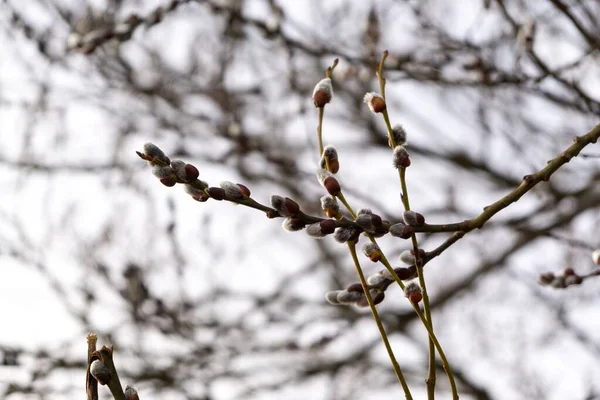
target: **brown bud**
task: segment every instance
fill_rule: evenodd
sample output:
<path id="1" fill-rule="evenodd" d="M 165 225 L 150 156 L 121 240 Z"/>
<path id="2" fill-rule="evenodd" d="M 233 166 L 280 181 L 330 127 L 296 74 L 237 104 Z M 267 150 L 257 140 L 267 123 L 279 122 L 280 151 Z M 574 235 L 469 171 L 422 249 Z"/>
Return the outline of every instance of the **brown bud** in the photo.
<path id="1" fill-rule="evenodd" d="M 417 283 L 413 282 L 411 282 L 406 286 L 404 291 L 406 296 L 412 304 L 417 305 L 422 299 L 422 292 L 421 288 Z"/>
<path id="2" fill-rule="evenodd" d="M 326 235 L 328 234 L 332 234 L 335 230 L 337 226 L 336 222 L 331 219 L 327 219 L 320 222 L 321 232 Z"/>
<path id="3" fill-rule="evenodd" d="M 225 197 L 225 190 L 219 187 L 209 187 L 207 190 L 208 195 L 215 200 L 222 201 Z"/>
<path id="4" fill-rule="evenodd" d="M 365 95 L 363 99 L 364 103 L 366 103 L 371 111 L 374 113 L 381 113 L 386 110 L 386 104 L 384 98 L 379 94 L 374 92 L 370 92 Z"/>
<path id="5" fill-rule="evenodd" d="M 313 99 L 315 107 L 320 108 L 325 106 L 330 101 L 331 97 L 329 93 L 328 93 L 324 90 L 319 90 L 314 94 Z"/>
<path id="6" fill-rule="evenodd" d="M 362 287 L 361 283 L 352 283 L 354 284 L 350 284 L 346 289 L 346 291 L 351 292 L 357 292 L 364 293 L 363 287 Z"/>
<path id="7" fill-rule="evenodd" d="M 297 215 L 300 211 L 300 207 L 297 202 L 287 197 L 285 197 L 284 202 L 284 206 L 286 210 L 289 215 Z"/>
<path id="8" fill-rule="evenodd" d="M 237 183 L 237 185 L 240 189 L 241 190 L 244 197 L 249 198 L 251 195 L 251 193 L 247 186 L 243 185 L 244 184 Z"/>
<path id="9" fill-rule="evenodd" d="M 329 171 L 335 174 L 336 173 L 339 171 L 339 160 L 329 160 L 328 164 L 329 166 Z"/>
<path id="10" fill-rule="evenodd" d="M 400 279 L 403 280 L 413 279 L 416 275 L 416 268 L 413 264 L 413 266 L 407 267 L 403 267 L 395 268 L 394 270 Z"/>
<path id="11" fill-rule="evenodd" d="M 199 176 L 199 172 L 197 168 L 194 165 L 190 164 L 186 164 L 185 167 L 185 174 L 188 182 L 196 180 Z"/>
<path id="12" fill-rule="evenodd" d="M 379 291 L 374 295 L 376 296 L 372 296 L 373 303 L 375 304 L 375 305 L 380 303 L 384 300 L 385 296 L 385 294 L 383 291 Z"/>
<path id="13" fill-rule="evenodd" d="M 339 183 L 337 179 L 331 176 L 324 179 L 323 186 L 324 186 L 330 195 L 334 196 L 341 192 L 341 188 Z"/>
<path id="14" fill-rule="evenodd" d="M 176 185 L 177 182 L 175 178 L 173 177 L 165 177 L 160 179 L 160 182 L 164 185 L 168 187 L 172 187 L 172 186 Z"/>

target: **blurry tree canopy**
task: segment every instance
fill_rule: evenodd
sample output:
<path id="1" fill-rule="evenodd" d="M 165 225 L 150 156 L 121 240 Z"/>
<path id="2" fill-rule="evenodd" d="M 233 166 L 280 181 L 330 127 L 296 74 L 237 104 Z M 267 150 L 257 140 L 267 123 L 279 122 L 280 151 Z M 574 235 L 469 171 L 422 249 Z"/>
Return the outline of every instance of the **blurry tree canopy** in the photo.
<path id="1" fill-rule="evenodd" d="M 0 331 L 0 397 L 8 399 L 59 399 L 84 397 L 85 332 L 96 331 L 102 343 L 113 343 L 121 381 L 137 386 L 142 399 L 377 399 L 403 397 L 368 310 L 327 305 L 323 294 L 357 280 L 347 249 L 329 238 L 314 240 L 302 232 L 289 233 L 258 211 L 219 202 L 196 203 L 180 189 L 161 186 L 135 154 L 147 142 L 157 143 L 169 156 L 197 165 L 201 179 L 217 186 L 222 179 L 243 183 L 265 204 L 273 193 L 293 198 L 312 215 L 320 215 L 319 199 L 324 193 L 314 175 L 319 159 L 315 131 L 317 116 L 310 95 L 335 57 L 341 60 L 333 75 L 334 99 L 325 112 L 324 141 L 337 147 L 340 157 L 339 179 L 352 205 L 369 208 L 393 222 L 401 220 L 400 190 L 387 142 L 385 126 L 362 102 L 365 92 L 378 90 L 375 69 L 383 49 L 390 50 L 386 65 L 388 109 L 393 121 L 407 128 L 412 165 L 407 171 L 412 206 L 433 223 L 459 222 L 477 216 L 485 206 L 505 195 L 598 123 L 600 112 L 600 3 L 595 0 L 336 1 L 221 0 L 142 1 L 4 0 L 0 3 L 0 274 L 3 322 Z M 595 269 L 589 254 L 600 245 L 600 150 L 591 145 L 553 176 L 425 266 L 435 328 L 455 371 L 461 399 L 600 399 L 599 279 L 561 290 L 537 285 L 541 272 L 559 272 L 568 266 L 583 274 Z M 423 398 L 427 363 L 427 335 L 398 288 L 393 288 L 378 308 L 416 398 Z M 409 243 L 386 236 L 380 243 L 394 265 Z M 421 247 L 431 251 L 450 236 L 446 233 L 419 235 Z M 451 396 L 441 371 L 436 391 L 441 400 Z M 382 269 L 364 259 L 366 274 Z"/>

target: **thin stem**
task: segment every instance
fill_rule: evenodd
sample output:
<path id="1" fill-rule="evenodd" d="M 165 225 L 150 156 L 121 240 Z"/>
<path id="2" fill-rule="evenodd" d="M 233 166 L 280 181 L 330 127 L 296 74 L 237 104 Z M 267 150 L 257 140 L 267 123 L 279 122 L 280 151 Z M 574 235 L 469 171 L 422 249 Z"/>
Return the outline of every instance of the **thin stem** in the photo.
<path id="1" fill-rule="evenodd" d="M 419 282 L 422 290 L 423 303 L 426 319 L 429 329 L 433 330 L 433 323 L 430 308 L 430 303 L 423 271 L 423 264 L 419 254 L 419 249 L 416 234 L 412 233 L 411 238 Z M 435 347 L 432 338 L 430 337 L 428 345 L 429 345 L 429 357 L 428 376 L 426 380 L 429 399 L 434 399 L 435 395 L 436 372 L 435 363 Z M 402 196 L 402 201 L 406 211 L 410 210 L 410 205 L 406 181 L 406 168 L 399 168 Z"/>
<path id="2" fill-rule="evenodd" d="M 385 99 L 385 85 L 386 81 L 383 75 L 383 68 L 385 61 L 389 54 L 390 53 L 386 50 L 385 50 L 382 55 L 376 74 L 378 78 L 380 87 L 380 92 L 381 96 Z"/>
<path id="3" fill-rule="evenodd" d="M 370 294 L 366 280 L 363 273 L 357 256 L 355 243 L 349 241 L 347 244 L 350 252 L 358 275 L 374 319 L 380 333 L 380 335 L 393 366 L 397 377 L 404 391 L 407 400 L 412 400 L 412 395 L 391 347 L 386 333 L 374 303 Z"/>
<path id="4" fill-rule="evenodd" d="M 322 128 L 324 113 L 324 107 L 320 107 L 319 109 L 318 107 L 318 117 L 317 134 L 319 150 L 319 155 L 320 157 L 323 153 L 323 148 L 322 132 Z"/>
<path id="5" fill-rule="evenodd" d="M 115 365 L 113 359 L 113 351 L 112 346 L 110 347 L 103 346 L 99 351 L 102 361 L 110 371 L 110 378 L 107 384 L 108 387 L 115 400 L 126 400 Z"/>
<path id="6" fill-rule="evenodd" d="M 412 304 L 415 311 L 423 323 L 423 324 L 427 330 L 430 339 L 434 344 L 440 356 L 442 363 L 444 369 L 447 375 L 451 389 L 453 399 L 456 400 L 459 398 L 457 390 L 453 372 L 444 352 L 443 349 L 434 333 L 432 328 L 419 308 L 418 304 Z"/>
<path id="7" fill-rule="evenodd" d="M 86 400 L 98 400 L 98 383 L 96 379 L 91 375 L 90 370 L 90 365 L 92 361 L 92 356 L 96 351 L 97 339 L 97 335 L 91 332 L 87 334 L 87 360 L 86 383 Z"/>
<path id="8" fill-rule="evenodd" d="M 336 196 L 340 201 L 346 208 L 354 220 L 355 218 L 356 220 L 356 214 L 350 205 L 347 201 L 342 193 L 341 192 L 337 195 Z"/>
<path id="9" fill-rule="evenodd" d="M 432 318 L 430 310 L 430 304 L 423 272 L 423 264 L 420 260 L 418 242 L 415 233 L 412 233 L 411 238 L 415 260 L 415 264 L 420 285 L 422 290 L 423 303 L 426 319 L 423 324 L 428 324 L 426 327 L 433 332 L 433 327 Z M 430 336 L 429 343 L 429 359 L 428 376 L 426 380 L 428 399 L 433 400 L 435 397 L 436 372 L 435 365 L 435 346 L 433 341 Z M 403 207 L 407 211 L 411 210 L 406 182 L 406 168 L 399 168 L 399 177 L 401 185 Z M 381 95 L 385 102 L 385 79 L 383 73 L 383 68 L 385 60 L 388 55 L 388 51 L 383 52 L 377 72 L 380 88 Z M 397 146 L 394 135 L 388 112 L 385 108 L 382 113 L 388 133 L 389 138 L 393 149 Z"/>

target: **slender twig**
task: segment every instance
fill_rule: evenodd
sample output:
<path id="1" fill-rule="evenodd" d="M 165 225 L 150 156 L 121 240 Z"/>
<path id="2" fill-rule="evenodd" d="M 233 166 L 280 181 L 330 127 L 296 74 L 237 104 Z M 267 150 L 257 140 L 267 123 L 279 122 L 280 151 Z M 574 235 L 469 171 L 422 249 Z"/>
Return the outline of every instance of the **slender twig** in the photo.
<path id="1" fill-rule="evenodd" d="M 115 365 L 113 359 L 113 350 L 112 346 L 108 347 L 104 345 L 98 352 L 104 365 L 109 369 L 110 373 L 110 378 L 107 384 L 112 395 L 115 400 L 126 400 Z"/>
<path id="2" fill-rule="evenodd" d="M 324 112 L 324 107 L 320 107 L 319 109 L 318 107 L 318 116 L 317 135 L 318 141 L 319 155 L 321 156 L 323 153 L 324 145 L 323 147 L 322 134 L 322 127 Z"/>
<path id="3" fill-rule="evenodd" d="M 419 308 L 418 304 L 413 304 L 413 307 L 426 328 L 430 339 L 434 344 L 439 354 L 442 361 L 442 365 L 447 375 L 451 389 L 452 395 L 454 400 L 458 400 L 459 396 L 457 390 L 453 372 L 444 352 L 442 347 L 439 342 L 432 328 L 428 323 L 424 315 Z"/>
<path id="4" fill-rule="evenodd" d="M 91 375 L 90 370 L 90 365 L 93 360 L 93 355 L 96 350 L 97 340 L 97 335 L 91 332 L 87 334 L 87 360 L 86 383 L 86 400 L 98 400 L 98 383 L 96 379 Z"/>
<path id="5" fill-rule="evenodd" d="M 423 303 L 426 319 L 423 323 L 426 324 L 427 329 L 433 332 L 433 323 L 430 308 L 430 304 L 423 272 L 423 263 L 419 255 L 419 248 L 416 233 L 412 233 L 411 238 L 419 282 L 422 290 Z M 433 400 L 435 397 L 436 371 L 435 346 L 432 338 L 429 339 L 428 375 L 426 380 L 428 399 Z M 406 181 L 406 168 L 398 168 L 399 178 L 401 185 L 403 207 L 406 211 L 410 211 L 410 205 Z M 384 51 L 380 61 L 377 73 L 381 95 L 386 102 L 385 91 L 385 85 L 386 81 L 383 72 L 384 63 L 388 55 L 388 51 Z M 388 133 L 389 138 L 393 149 L 397 146 L 392 126 L 386 106 L 382 113 Z"/>
<path id="6" fill-rule="evenodd" d="M 517 201 L 540 182 L 548 181 L 554 173 L 573 158 L 578 156 L 582 149 L 588 145 L 596 142 L 600 136 L 600 123 L 584 135 L 575 137 L 573 144 L 547 163 L 545 167 L 533 174 L 524 176 L 520 185 L 500 199 L 486 207 L 482 213 L 476 217 L 472 219 L 457 223 L 436 225 L 424 224 L 423 226 L 414 228 L 414 232 L 426 232 L 430 233 L 447 232 L 455 232 L 455 234 L 433 251 L 427 254 L 427 261 L 439 255 L 454 243 L 459 240 L 467 233 L 475 229 L 481 229 L 487 221 L 499 212 Z"/>
<path id="7" fill-rule="evenodd" d="M 412 399 L 412 395 L 391 347 L 386 333 L 374 303 L 373 302 L 368 286 L 360 265 L 356 252 L 356 247 L 354 242 L 349 241 L 347 244 L 350 252 L 358 275 L 374 319 L 380 333 L 380 335 L 392 364 L 397 377 L 404 390 L 406 398 L 408 400 Z"/>

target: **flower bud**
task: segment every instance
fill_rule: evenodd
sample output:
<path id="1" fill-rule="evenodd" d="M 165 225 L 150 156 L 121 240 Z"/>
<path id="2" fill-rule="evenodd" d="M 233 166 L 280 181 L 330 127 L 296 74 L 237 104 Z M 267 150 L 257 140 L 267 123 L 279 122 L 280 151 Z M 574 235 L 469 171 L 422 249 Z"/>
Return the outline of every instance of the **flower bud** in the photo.
<path id="1" fill-rule="evenodd" d="M 420 214 L 411 210 L 410 210 L 403 212 L 403 219 L 405 223 L 405 224 L 409 225 L 413 227 L 419 227 L 424 225 L 425 221 L 424 217 Z"/>
<path id="2" fill-rule="evenodd" d="M 404 291 L 405 295 L 409 300 L 412 304 L 417 305 L 422 299 L 422 291 L 420 286 L 415 282 L 410 282 L 409 284 L 405 286 L 405 290 Z"/>
<path id="3" fill-rule="evenodd" d="M 370 289 L 369 294 L 370 294 L 374 304 L 378 304 L 382 302 L 385 296 L 384 292 L 382 290 L 378 289 L 374 288 L 376 289 Z M 359 307 L 365 307 L 369 306 L 367 298 L 363 295 L 362 299 L 357 300 L 356 305 Z"/>
<path id="4" fill-rule="evenodd" d="M 341 305 L 341 304 L 337 299 L 338 294 L 343 291 L 339 290 L 335 290 L 337 291 L 331 291 L 326 293 L 325 298 L 327 302 L 333 305 Z"/>
<path id="5" fill-rule="evenodd" d="M 333 218 L 337 218 L 339 213 L 339 205 L 336 199 L 331 196 L 327 195 L 322 197 L 321 198 L 321 207 L 322 209 L 328 217 Z"/>
<path id="6" fill-rule="evenodd" d="M 109 383 L 111 376 L 110 371 L 102 361 L 96 359 L 91 363 L 90 368 L 90 373 L 101 385 L 105 385 Z"/>
<path id="7" fill-rule="evenodd" d="M 388 280 L 386 277 L 379 273 L 375 273 L 367 278 L 367 284 L 371 286 L 377 286 L 384 282 L 387 282 Z"/>
<path id="8" fill-rule="evenodd" d="M 599 249 L 592 251 L 592 259 L 595 265 L 600 265 L 600 249 Z"/>
<path id="9" fill-rule="evenodd" d="M 177 182 L 175 178 L 173 177 L 167 177 L 163 178 L 160 178 L 160 182 L 164 185 L 168 187 L 170 187 L 175 186 Z"/>
<path id="10" fill-rule="evenodd" d="M 324 169 L 318 169 L 317 172 L 317 177 L 322 186 L 327 190 L 330 195 L 335 196 L 341 192 L 341 188 L 339 183 L 335 177 L 328 171 Z"/>
<path id="11" fill-rule="evenodd" d="M 287 218 L 282 222 L 282 227 L 286 230 L 292 232 L 301 230 L 306 226 L 305 222 L 299 219 L 295 218 Z"/>
<path id="12" fill-rule="evenodd" d="M 392 133 L 396 146 L 400 145 L 401 146 L 405 146 L 407 143 L 407 134 L 405 130 L 402 125 L 395 125 L 392 129 Z M 388 143 L 390 147 L 394 147 L 391 139 L 388 138 Z"/>
<path id="13" fill-rule="evenodd" d="M 199 174 L 197 169 L 193 165 L 187 164 L 181 160 L 171 160 L 171 166 L 175 172 L 177 179 L 182 182 L 190 182 L 198 178 Z"/>
<path id="14" fill-rule="evenodd" d="M 381 113 L 386 110 L 386 105 L 385 101 L 381 95 L 375 92 L 369 92 L 364 95 L 363 102 L 367 104 L 372 113 Z"/>
<path id="15" fill-rule="evenodd" d="M 385 235 L 389 232 L 390 225 L 389 221 L 380 219 L 382 218 L 375 214 L 373 214 L 372 216 L 373 226 L 374 224 L 374 229 L 371 233 L 375 238 L 381 237 Z"/>
<path id="16" fill-rule="evenodd" d="M 406 264 L 411 265 L 415 264 L 415 257 L 413 253 L 413 251 L 409 250 L 403 250 L 400 255 L 400 259 L 402 262 Z"/>
<path id="17" fill-rule="evenodd" d="M 176 178 L 176 173 L 174 169 L 170 166 L 155 165 L 154 167 L 153 165 L 152 171 L 153 175 L 159 179 L 166 178 Z"/>
<path id="18" fill-rule="evenodd" d="M 366 243 L 363 247 L 363 253 L 373 262 L 377 262 L 381 259 L 382 253 L 378 245 L 374 243 L 370 242 Z"/>
<path id="19" fill-rule="evenodd" d="M 337 301 L 342 304 L 352 304 L 357 302 L 360 301 L 365 298 L 365 297 L 364 293 L 360 292 L 349 292 L 345 290 L 338 292 L 337 299 Z"/>
<path id="20" fill-rule="evenodd" d="M 128 400 L 139 400 L 139 397 L 137 389 L 134 387 L 127 385 L 124 391 L 125 399 Z"/>
<path id="21" fill-rule="evenodd" d="M 340 227 L 335 230 L 334 237 L 335 240 L 341 243 L 345 243 L 349 241 L 356 242 L 360 233 L 360 230 L 350 227 Z"/>
<path id="22" fill-rule="evenodd" d="M 300 212 L 300 208 L 298 204 L 293 200 L 287 197 L 277 196 L 279 195 L 273 195 L 270 200 L 272 207 L 277 210 L 279 214 L 286 217 L 290 217 L 296 215 Z"/>
<path id="23" fill-rule="evenodd" d="M 407 280 L 414 279 L 417 275 L 416 270 L 416 266 L 413 265 L 409 267 L 402 267 L 394 268 L 394 271 L 400 280 Z M 379 272 L 386 278 L 390 280 L 395 280 L 392 274 L 386 269 Z"/>
<path id="24" fill-rule="evenodd" d="M 374 227 L 373 224 L 372 219 L 370 214 L 360 214 L 356 216 L 355 222 L 359 227 L 368 232 L 372 231 Z"/>
<path id="25" fill-rule="evenodd" d="M 186 164 L 185 167 L 185 175 L 187 179 L 188 182 L 194 181 L 194 180 L 198 179 L 199 175 L 199 171 L 198 170 L 194 165 L 190 164 Z"/>
<path id="26" fill-rule="evenodd" d="M 377 291 L 373 297 L 372 295 L 372 299 L 375 306 L 376 305 L 380 303 L 384 300 L 385 296 L 385 293 L 382 291 Z"/>
<path id="27" fill-rule="evenodd" d="M 330 194 L 333 196 L 337 195 L 341 192 L 341 188 L 339 183 L 337 179 L 333 177 L 329 177 L 324 180 L 323 185 L 328 192 Z"/>
<path id="28" fill-rule="evenodd" d="M 322 108 L 328 103 L 332 100 L 333 92 L 332 83 L 330 78 L 325 78 L 317 83 L 313 91 L 313 101 L 316 108 Z"/>
<path id="29" fill-rule="evenodd" d="M 407 168 L 411 163 L 408 152 L 404 146 L 399 145 L 394 148 L 393 155 L 393 164 L 396 169 Z"/>
<path id="30" fill-rule="evenodd" d="M 241 191 L 245 199 L 249 198 L 251 196 L 251 192 L 248 187 L 242 184 L 238 183 L 237 184 L 237 185 Z"/>
<path id="31" fill-rule="evenodd" d="M 334 220 L 328 219 L 309 225 L 306 231 L 308 235 L 317 238 L 322 238 L 329 234 L 333 233 L 336 228 L 336 224 Z"/>
<path id="32" fill-rule="evenodd" d="M 220 186 L 224 191 L 226 200 L 237 202 L 242 201 L 245 199 L 243 192 L 237 184 L 227 181 L 220 182 Z"/>
<path id="33" fill-rule="evenodd" d="M 358 283 L 349 284 L 345 290 L 349 292 L 357 292 L 364 293 L 364 291 L 362 285 L 363 284 L 356 282 Z"/>
<path id="34" fill-rule="evenodd" d="M 224 189 L 215 187 L 210 187 L 206 190 L 208 194 L 208 195 L 215 200 L 221 201 L 221 200 L 225 199 L 226 194 Z"/>
<path id="35" fill-rule="evenodd" d="M 389 231 L 392 236 L 398 237 L 404 239 L 409 239 L 412 235 L 414 232 L 413 228 L 409 225 L 407 225 L 403 223 L 398 223 L 391 226 L 390 225 Z"/>
<path id="36" fill-rule="evenodd" d="M 204 202 L 208 200 L 210 197 L 203 189 L 200 189 L 190 184 L 185 184 L 184 187 L 185 192 L 190 195 L 193 199 L 200 202 Z"/>
<path id="37" fill-rule="evenodd" d="M 329 145 L 324 148 L 320 163 L 320 167 L 329 171 L 334 174 L 339 171 L 339 163 L 337 151 L 333 146 Z"/>
<path id="38" fill-rule="evenodd" d="M 144 144 L 143 150 L 146 157 L 143 157 L 148 161 L 153 165 L 156 164 L 161 164 L 165 166 L 170 165 L 170 160 L 159 147 L 152 143 L 148 142 L 148 143 Z"/>

